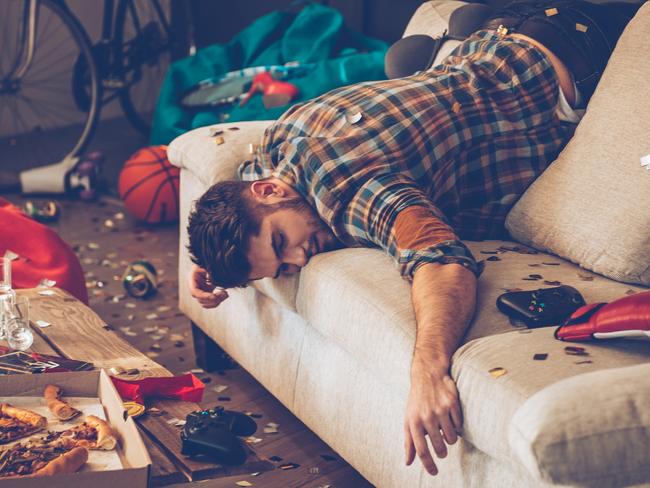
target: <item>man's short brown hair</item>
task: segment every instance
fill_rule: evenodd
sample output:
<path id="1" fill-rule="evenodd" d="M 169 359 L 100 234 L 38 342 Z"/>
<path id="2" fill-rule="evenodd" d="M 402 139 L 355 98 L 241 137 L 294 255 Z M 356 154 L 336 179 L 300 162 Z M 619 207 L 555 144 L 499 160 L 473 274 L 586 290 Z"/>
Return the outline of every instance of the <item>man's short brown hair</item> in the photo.
<path id="1" fill-rule="evenodd" d="M 213 284 L 224 288 L 245 287 L 249 280 L 251 265 L 247 257 L 249 249 L 250 237 L 259 235 L 262 221 L 265 216 L 283 208 L 301 209 L 308 205 L 302 198 L 292 199 L 285 202 L 267 205 L 256 202 L 250 192 L 251 182 L 241 181 L 222 181 L 212 186 L 197 200 L 189 218 L 188 228 L 190 257 L 195 264 L 207 270 Z"/>

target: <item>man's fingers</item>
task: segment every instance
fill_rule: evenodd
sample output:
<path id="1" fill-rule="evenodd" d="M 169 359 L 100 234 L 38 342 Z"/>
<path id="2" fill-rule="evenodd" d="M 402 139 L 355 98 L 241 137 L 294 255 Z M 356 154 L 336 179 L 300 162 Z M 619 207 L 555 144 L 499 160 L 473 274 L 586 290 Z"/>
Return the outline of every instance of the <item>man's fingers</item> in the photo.
<path id="1" fill-rule="evenodd" d="M 425 432 L 423 428 L 418 428 L 412 425 L 410 429 L 413 439 L 416 451 L 422 464 L 429 474 L 436 475 L 438 471 L 430 452 L 428 446 L 425 435 Z"/>
<path id="2" fill-rule="evenodd" d="M 220 294 L 206 293 L 204 292 L 199 295 L 193 293 L 193 295 L 201 305 L 204 308 L 214 308 L 221 304 L 224 300 L 228 298 L 228 294 L 224 289 Z"/>
<path id="3" fill-rule="evenodd" d="M 462 434 L 462 428 L 463 420 L 462 413 L 459 401 L 456 401 L 450 410 L 450 416 L 457 434 L 460 435 Z"/>
<path id="4" fill-rule="evenodd" d="M 451 419 L 447 416 L 443 416 L 440 420 L 441 429 L 444 435 L 445 440 L 447 444 L 454 444 L 457 440 L 457 435 L 456 430 L 452 423 Z"/>
<path id="5" fill-rule="evenodd" d="M 463 420 L 462 411 L 458 394 L 457 388 L 455 383 L 451 377 L 446 377 L 445 380 L 450 390 L 454 395 L 454 400 L 451 405 L 450 410 L 450 416 L 456 431 L 459 436 L 462 432 L 462 428 Z"/>
<path id="6" fill-rule="evenodd" d="M 415 448 L 411 434 L 407 423 L 404 424 L 405 448 L 405 460 L 407 466 L 411 465 L 414 460 L 415 456 Z"/>
<path id="7" fill-rule="evenodd" d="M 447 454 L 447 450 L 446 445 L 440 432 L 440 429 L 437 423 L 437 420 L 430 420 L 425 423 L 425 427 L 430 440 L 436 454 L 440 458 L 444 458 Z"/>

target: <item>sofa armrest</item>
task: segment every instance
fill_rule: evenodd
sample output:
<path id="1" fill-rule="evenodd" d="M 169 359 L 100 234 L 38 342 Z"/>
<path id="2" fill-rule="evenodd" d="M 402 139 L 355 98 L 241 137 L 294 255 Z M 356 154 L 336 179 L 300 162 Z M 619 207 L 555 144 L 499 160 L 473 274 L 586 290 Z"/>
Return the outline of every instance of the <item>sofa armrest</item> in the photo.
<path id="1" fill-rule="evenodd" d="M 168 147 L 167 156 L 171 164 L 190 171 L 203 183 L 208 187 L 221 180 L 235 179 L 238 166 L 241 162 L 251 158 L 249 144 L 259 144 L 264 131 L 273 121 L 252 121 L 246 122 L 226 123 L 203 127 L 191 130 L 173 140 Z M 224 132 L 216 136 L 212 136 L 215 130 L 220 130 Z M 221 144 L 217 144 L 218 136 L 224 140 Z"/>
<path id="2" fill-rule="evenodd" d="M 413 15 L 408 24 L 402 37 L 419 34 L 428 35 L 432 37 L 439 37 L 448 28 L 449 18 L 454 10 L 466 4 L 466 2 L 455 0 L 432 0 L 422 4 Z"/>

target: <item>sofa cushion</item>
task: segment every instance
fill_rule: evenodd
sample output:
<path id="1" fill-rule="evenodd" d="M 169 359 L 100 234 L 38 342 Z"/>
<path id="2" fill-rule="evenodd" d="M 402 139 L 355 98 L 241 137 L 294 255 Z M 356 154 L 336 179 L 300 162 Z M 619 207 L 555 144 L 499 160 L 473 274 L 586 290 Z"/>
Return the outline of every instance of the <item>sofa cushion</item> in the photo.
<path id="1" fill-rule="evenodd" d="M 650 3 L 646 3 L 626 28 L 615 49 L 601 80 L 573 137 L 557 159 L 529 188 L 507 216 L 506 225 L 514 239 L 562 256 L 586 268 L 620 281 L 650 285 L 650 172 L 640 165 L 640 158 L 650 153 L 650 98 L 647 93 L 650 77 Z"/>
<path id="2" fill-rule="evenodd" d="M 203 127 L 189 131 L 173 140 L 168 147 L 167 155 L 170 163 L 182 169 L 187 169 L 197 176 L 206 187 L 206 189 L 218 181 L 237 178 L 237 169 L 240 163 L 252 157 L 249 148 L 249 144 L 259 144 L 264 130 L 274 121 L 249 121 L 247 122 L 226 123 Z M 215 136 L 211 135 L 216 131 L 221 131 L 221 135 Z"/>

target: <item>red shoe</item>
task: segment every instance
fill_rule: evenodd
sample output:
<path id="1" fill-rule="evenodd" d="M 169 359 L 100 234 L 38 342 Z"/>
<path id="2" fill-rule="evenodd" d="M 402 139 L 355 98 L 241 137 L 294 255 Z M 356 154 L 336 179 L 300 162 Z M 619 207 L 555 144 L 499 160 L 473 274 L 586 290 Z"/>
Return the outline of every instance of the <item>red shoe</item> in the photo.
<path id="1" fill-rule="evenodd" d="M 263 95 L 263 103 L 266 109 L 282 106 L 287 104 L 297 97 L 299 91 L 297 87 L 290 83 L 276 80 L 267 72 L 261 72 L 253 78 L 251 87 L 246 95 L 240 102 L 240 107 L 244 106 L 256 92 L 262 91 Z"/>

